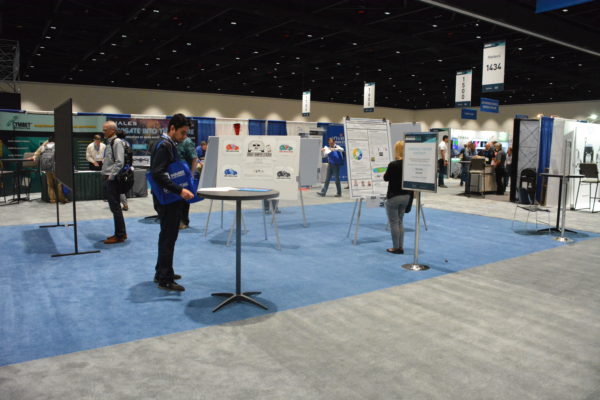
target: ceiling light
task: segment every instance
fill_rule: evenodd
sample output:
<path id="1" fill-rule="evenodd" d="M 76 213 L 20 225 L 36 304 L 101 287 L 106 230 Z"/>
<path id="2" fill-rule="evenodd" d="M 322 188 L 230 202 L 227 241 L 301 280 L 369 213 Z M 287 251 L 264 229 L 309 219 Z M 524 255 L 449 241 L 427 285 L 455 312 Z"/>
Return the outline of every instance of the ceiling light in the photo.
<path id="1" fill-rule="evenodd" d="M 481 36 L 479 35 L 476 36 L 477 39 L 481 39 Z"/>
<path id="2" fill-rule="evenodd" d="M 553 85 L 553 82 L 549 82 L 549 85 Z"/>
<path id="3" fill-rule="evenodd" d="M 413 77 L 417 76 L 415 74 L 411 74 L 412 78 Z"/>
<path id="4" fill-rule="evenodd" d="M 555 56 L 550 56 L 551 59 L 555 59 Z"/>
<path id="5" fill-rule="evenodd" d="M 443 62 L 443 59 L 439 59 L 436 61 L 440 62 Z"/>
<path id="6" fill-rule="evenodd" d="M 354 42 L 351 44 L 355 46 L 358 44 L 355 42 Z"/>
<path id="7" fill-rule="evenodd" d="M 103 52 L 98 53 L 101 55 L 105 55 L 105 53 Z"/>
<path id="8" fill-rule="evenodd" d="M 30 65 L 29 68 L 35 68 L 35 66 L 34 65 Z"/>
<path id="9" fill-rule="evenodd" d="M 113 47 L 117 45 L 115 43 L 111 43 L 111 47 L 112 45 Z"/>
<path id="10" fill-rule="evenodd" d="M 218 67 L 221 65 L 218 63 L 216 64 L 214 65 Z"/>
<path id="11" fill-rule="evenodd" d="M 121 35 L 122 38 L 126 38 L 128 36 L 124 34 Z"/>
<path id="12" fill-rule="evenodd" d="M 312 38 L 312 35 L 311 34 L 307 34 L 307 37 Z"/>
<path id="13" fill-rule="evenodd" d="M 569 10 L 565 8 L 566 9 L 562 9 L 562 12 L 566 12 L 565 13 L 569 11 Z"/>
<path id="14" fill-rule="evenodd" d="M 237 25 L 237 22 L 235 21 L 231 21 L 230 24 L 233 25 Z"/>
<path id="15" fill-rule="evenodd" d="M 596 120 L 598 117 L 598 115 L 594 113 L 592 114 L 590 114 L 589 119 L 594 120 Z"/>
<path id="16" fill-rule="evenodd" d="M 93 60 L 94 62 L 98 60 L 96 58 L 92 58 L 92 62 Z"/>
<path id="17" fill-rule="evenodd" d="M 55 30 L 56 30 L 56 26 L 50 26 L 50 29 Z"/>
<path id="18" fill-rule="evenodd" d="M 583 66 L 583 64 L 579 63 L 578 65 L 579 67 Z"/>
<path id="19" fill-rule="evenodd" d="M 176 79 L 179 80 L 181 78 L 178 76 L 176 76 Z"/>
<path id="20" fill-rule="evenodd" d="M 45 46 L 39 46 L 40 49 L 45 49 Z"/>
<path id="21" fill-rule="evenodd" d="M 178 51 L 176 49 L 172 49 L 172 53 L 176 53 Z"/>
<path id="22" fill-rule="evenodd" d="M 258 51 L 254 51 L 253 54 L 259 54 L 259 52 Z"/>
<path id="23" fill-rule="evenodd" d="M 296 60 L 300 60 L 301 58 L 300 57 L 296 57 Z"/>
<path id="24" fill-rule="evenodd" d="M 235 57 L 236 60 L 240 60 L 240 57 Z"/>
<path id="25" fill-rule="evenodd" d="M 116 82 L 113 80 L 112 80 L 109 82 L 113 84 Z"/>
<path id="26" fill-rule="evenodd" d="M 518 50 L 521 51 L 524 49 L 520 47 L 519 46 Z"/>
<path id="27" fill-rule="evenodd" d="M 435 24 L 432 24 L 432 25 L 433 28 L 437 28 L 439 26 Z"/>
<path id="28" fill-rule="evenodd" d="M 154 14 L 155 13 L 159 13 L 160 11 L 156 9 L 153 9 Z"/>
<path id="29" fill-rule="evenodd" d="M 51 36 L 45 36 L 46 39 L 51 39 Z"/>
<path id="30" fill-rule="evenodd" d="M 191 46 L 193 44 L 191 42 L 187 42 L 186 44 L 187 46 Z"/>
<path id="31" fill-rule="evenodd" d="M 398 54 L 402 53 L 398 50 L 394 53 Z"/>
<path id="32" fill-rule="evenodd" d="M 477 27 L 480 25 L 477 23 L 473 24 Z"/>
<path id="33" fill-rule="evenodd" d="M 146 63 L 143 65 L 148 66 L 149 66 L 149 63 Z"/>
<path id="34" fill-rule="evenodd" d="M 41 56 L 41 54 L 40 53 L 36 53 L 36 56 Z"/>
<path id="35" fill-rule="evenodd" d="M 388 11 L 385 11 L 384 13 L 385 15 L 389 15 L 392 14 Z"/>
<path id="36" fill-rule="evenodd" d="M 130 76 L 130 73 L 128 72 L 125 73 L 126 76 Z"/>
<path id="37" fill-rule="evenodd" d="M 158 57 L 154 58 L 158 61 L 160 61 L 160 57 Z"/>

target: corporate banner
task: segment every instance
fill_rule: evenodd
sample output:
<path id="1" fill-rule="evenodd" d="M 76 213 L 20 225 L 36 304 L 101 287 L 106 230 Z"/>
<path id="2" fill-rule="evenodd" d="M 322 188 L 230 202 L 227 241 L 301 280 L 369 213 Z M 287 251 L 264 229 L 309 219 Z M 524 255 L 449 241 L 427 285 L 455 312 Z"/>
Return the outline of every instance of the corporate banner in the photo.
<path id="1" fill-rule="evenodd" d="M 54 132 L 54 118 L 53 114 L 36 114 L 22 113 L 0 112 L 0 130 L 8 131 L 29 132 Z M 80 132 L 97 133 L 102 131 L 102 124 L 107 121 L 105 116 L 81 116 L 75 115 L 73 118 L 73 132 Z"/>
<path id="2" fill-rule="evenodd" d="M 216 185 L 223 187 L 252 188 L 265 188 L 278 190 L 280 194 L 279 198 L 283 200 L 296 200 L 298 195 L 298 185 L 300 142 L 300 136 L 236 136 L 231 135 L 219 137 L 219 144 Z"/>
<path id="3" fill-rule="evenodd" d="M 406 190 L 413 190 L 435 192 L 437 191 L 437 155 L 438 133 L 433 132 L 431 133 L 407 133 L 405 136 L 405 143 L 403 165 L 403 177 L 402 188 Z"/>
<path id="4" fill-rule="evenodd" d="M 506 41 L 498 41 L 496 42 L 486 43 L 484 46 L 483 57 L 482 80 L 482 92 L 496 92 L 504 90 L 505 53 L 506 45 Z"/>
<path id="5" fill-rule="evenodd" d="M 364 112 L 374 112 L 375 104 L 375 83 L 373 82 L 368 82 L 370 83 L 365 83 L 364 88 L 363 102 L 364 104 L 363 109 L 364 107 Z"/>
<path id="6" fill-rule="evenodd" d="M 308 91 L 304 91 L 302 97 L 302 116 L 305 117 L 310 116 L 310 110 L 311 92 L 309 89 Z"/>
<path id="7" fill-rule="evenodd" d="M 384 119 L 375 119 L 349 118 L 345 120 L 346 147 L 351 198 L 362 198 L 374 196 L 384 196 L 387 192 L 388 184 L 382 179 L 391 160 L 389 123 Z"/>
<path id="8" fill-rule="evenodd" d="M 456 79 L 455 102 L 455 107 L 471 107 L 472 77 L 472 70 L 464 70 L 462 71 L 457 71 Z"/>

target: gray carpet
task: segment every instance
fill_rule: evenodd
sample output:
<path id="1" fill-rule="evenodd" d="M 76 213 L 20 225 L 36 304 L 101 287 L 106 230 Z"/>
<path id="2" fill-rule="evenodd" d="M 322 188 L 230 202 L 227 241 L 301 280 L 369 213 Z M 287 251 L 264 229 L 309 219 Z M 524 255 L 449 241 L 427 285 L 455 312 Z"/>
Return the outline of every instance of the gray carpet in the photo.
<path id="1" fill-rule="evenodd" d="M 233 323 L 4 367 L 0 369 L 0 399 L 311 399 L 600 399 L 600 238 L 583 242 L 411 284 Z"/>

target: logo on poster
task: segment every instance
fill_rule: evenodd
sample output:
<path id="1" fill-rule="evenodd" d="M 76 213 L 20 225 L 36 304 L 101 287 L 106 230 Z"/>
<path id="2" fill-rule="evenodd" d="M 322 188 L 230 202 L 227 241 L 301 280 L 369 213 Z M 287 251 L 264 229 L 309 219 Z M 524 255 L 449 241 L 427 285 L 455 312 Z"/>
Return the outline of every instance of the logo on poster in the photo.
<path id="1" fill-rule="evenodd" d="M 293 148 L 292 146 L 285 144 L 281 144 L 279 147 L 279 152 L 282 153 L 292 153 L 294 149 Z"/>
<path id="2" fill-rule="evenodd" d="M 352 150 L 352 157 L 356 160 L 361 160 L 363 157 L 363 153 L 360 149 L 356 148 Z"/>
<path id="3" fill-rule="evenodd" d="M 227 144 L 225 148 L 226 152 L 239 152 L 240 150 L 239 146 L 238 146 L 235 144 L 229 143 L 231 144 Z"/>

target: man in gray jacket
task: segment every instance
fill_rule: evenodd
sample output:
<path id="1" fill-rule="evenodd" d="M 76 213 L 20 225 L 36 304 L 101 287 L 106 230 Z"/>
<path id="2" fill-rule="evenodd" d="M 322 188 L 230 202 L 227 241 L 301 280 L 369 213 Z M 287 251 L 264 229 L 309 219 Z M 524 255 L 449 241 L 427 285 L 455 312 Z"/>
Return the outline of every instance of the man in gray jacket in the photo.
<path id="1" fill-rule="evenodd" d="M 106 139 L 106 150 L 102 166 L 102 173 L 105 183 L 105 190 L 108 203 L 114 219 L 114 235 L 107 238 L 104 242 L 106 244 L 113 244 L 125 241 L 127 237 L 125 224 L 120 204 L 120 196 L 116 181 L 116 176 L 123 167 L 124 163 L 125 152 L 123 143 L 120 139 L 116 137 L 117 127 L 115 121 L 107 121 L 103 126 L 103 132 Z"/>

